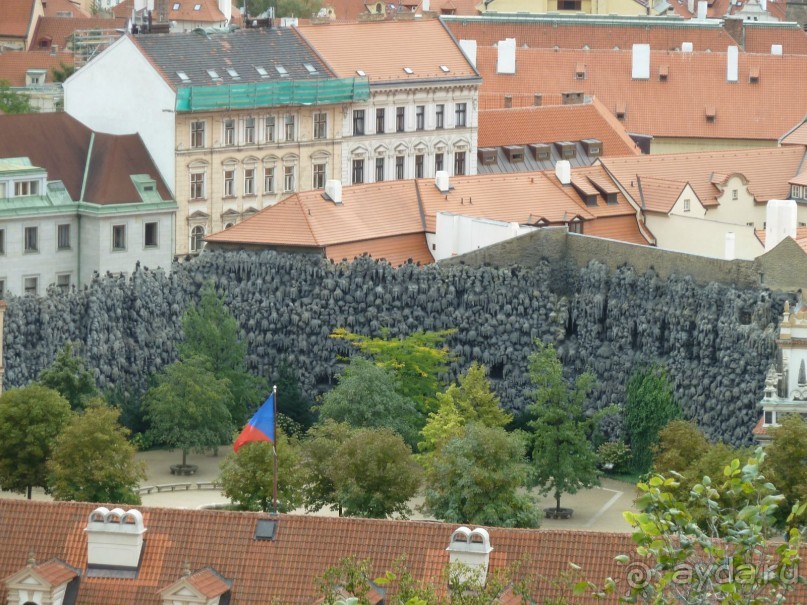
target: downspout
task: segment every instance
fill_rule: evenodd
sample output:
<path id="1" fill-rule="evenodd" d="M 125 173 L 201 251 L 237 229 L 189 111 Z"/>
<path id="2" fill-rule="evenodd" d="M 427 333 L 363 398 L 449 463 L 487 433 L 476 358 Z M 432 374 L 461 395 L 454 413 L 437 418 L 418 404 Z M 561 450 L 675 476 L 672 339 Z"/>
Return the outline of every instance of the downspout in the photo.
<path id="1" fill-rule="evenodd" d="M 79 203 L 83 203 L 85 194 L 93 148 L 94 144 L 95 132 L 91 130 L 89 145 L 87 155 L 79 200 Z M 77 221 L 78 219 L 77 232 L 77 261 L 78 285 L 81 285 L 82 281 L 82 275 L 81 271 L 82 261 L 81 238 L 81 232 L 82 220 L 81 211 L 79 211 Z"/>

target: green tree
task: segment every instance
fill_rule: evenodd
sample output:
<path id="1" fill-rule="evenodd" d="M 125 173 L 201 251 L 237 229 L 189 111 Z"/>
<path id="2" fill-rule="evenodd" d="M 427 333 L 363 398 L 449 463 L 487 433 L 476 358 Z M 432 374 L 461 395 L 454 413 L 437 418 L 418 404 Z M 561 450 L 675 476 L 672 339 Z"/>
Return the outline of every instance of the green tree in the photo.
<path id="1" fill-rule="evenodd" d="M 268 512 L 272 511 L 274 484 L 274 462 L 273 445 L 268 442 L 252 442 L 244 445 L 237 453 L 233 452 L 223 462 L 218 481 L 221 485 L 223 494 L 242 509 Z M 277 474 L 278 492 L 278 507 L 281 512 L 288 512 L 302 505 L 302 492 L 305 481 L 302 468 L 300 449 L 297 439 L 289 437 L 282 431 L 277 430 L 277 440 L 278 470 Z"/>
<path id="2" fill-rule="evenodd" d="M 0 397 L 0 473 L 0 489 L 17 493 L 26 493 L 29 500 L 32 495 L 32 487 L 47 487 L 47 463 L 55 440 L 71 417 L 70 404 L 58 392 L 38 384 L 32 384 L 22 388 L 9 390 Z"/>
<path id="3" fill-rule="evenodd" d="M 626 397 L 624 409 L 624 423 L 627 440 L 632 452 L 632 465 L 635 472 L 644 473 L 651 469 L 653 448 L 658 441 L 658 432 L 671 421 L 680 417 L 680 407 L 674 397 L 672 387 L 665 368 L 659 365 L 653 365 L 639 368 L 632 374 L 626 387 Z"/>
<path id="4" fill-rule="evenodd" d="M 58 392 L 67 399 L 73 410 L 80 410 L 84 407 L 84 403 L 98 394 L 93 375 L 91 371 L 87 369 L 84 359 L 77 354 L 72 342 L 66 342 L 63 348 L 57 355 L 51 366 L 40 372 L 38 379 L 39 383 Z"/>
<path id="5" fill-rule="evenodd" d="M 75 67 L 72 65 L 68 65 L 61 61 L 60 62 L 59 67 L 54 67 L 51 69 L 52 77 L 54 82 L 62 83 L 66 81 L 75 71 Z"/>
<path id="6" fill-rule="evenodd" d="M 784 543 L 770 545 L 767 536 L 771 535 L 778 509 L 786 500 L 759 470 L 765 461 L 761 447 L 744 466 L 736 458 L 719 473 L 723 481 L 704 476 L 683 501 L 676 497 L 677 478 L 654 475 L 645 483 L 638 483 L 640 495 L 636 502 L 637 512 L 625 512 L 624 517 L 634 528 L 633 538 L 637 545 L 636 552 L 642 559 L 642 574 L 634 579 L 619 602 L 639 602 L 663 605 L 669 603 L 710 604 L 715 602 L 748 605 L 785 602 L 785 594 L 795 587 L 798 572 L 800 533 L 796 527 L 788 527 Z M 624 587 L 609 577 L 601 589 L 585 582 L 577 586 L 579 594 L 593 589 L 597 595 L 616 594 Z M 709 510 L 707 527 L 701 527 L 689 511 L 692 507 Z M 628 554 L 615 558 L 621 564 L 637 564 Z M 804 509 L 803 505 L 788 515 L 788 524 Z"/>
<path id="7" fill-rule="evenodd" d="M 232 403 L 229 380 L 216 378 L 210 369 L 208 360 L 200 357 L 191 357 L 167 366 L 157 377 L 157 384 L 146 393 L 144 405 L 150 425 L 149 434 L 154 442 L 182 450 L 182 465 L 186 465 L 188 452 L 192 450 L 199 452 L 227 443 L 231 438 L 234 429 L 230 412 Z"/>
<path id="8" fill-rule="evenodd" d="M 516 527 L 537 527 L 540 523 L 540 515 L 535 503 L 528 493 L 522 491 L 529 479 L 529 466 L 525 460 L 526 445 L 525 438 L 519 433 L 509 433 L 500 427 L 490 427 L 472 422 L 464 428 L 462 434 L 451 439 L 433 454 L 426 470 L 424 509 L 442 521 L 454 523 Z"/>
<path id="9" fill-rule="evenodd" d="M 583 410 L 584 404 L 594 384 L 594 376 L 588 372 L 579 375 L 575 381 L 573 388 L 569 388 L 563 376 L 563 369 L 553 346 L 536 341 L 537 351 L 529 356 L 529 370 L 531 381 L 536 387 L 534 394 L 535 402 L 529 407 L 534 419 L 530 424 L 534 431 L 533 468 L 534 472 L 533 480 L 543 494 L 553 493 L 559 512 L 562 493 L 574 494 L 581 489 L 599 485 L 597 470 L 597 456 L 587 436 L 591 428 L 591 422 L 585 418 Z"/>
<path id="10" fill-rule="evenodd" d="M 416 409 L 414 402 L 396 391 L 396 380 L 391 370 L 377 366 L 370 361 L 355 355 L 340 377 L 337 386 L 325 394 L 319 412 L 321 419 L 331 419 L 337 422 L 345 422 L 354 427 L 388 427 L 400 434 L 409 445 L 416 445 L 418 430 L 422 422 L 422 417 Z"/>
<path id="11" fill-rule="evenodd" d="M 239 425 L 246 421 L 249 410 L 254 411 L 262 402 L 269 389 L 265 381 L 249 374 L 245 368 L 246 345 L 240 340 L 238 323 L 226 307 L 222 298 L 217 295 L 212 281 L 208 281 L 202 288 L 200 302 L 190 306 L 183 317 L 182 321 L 184 338 L 179 346 L 181 359 L 198 356 L 207 358 L 216 377 L 228 380 L 233 397 L 229 408 L 233 421 Z"/>
<path id="12" fill-rule="evenodd" d="M 445 386 L 441 376 L 446 375 L 451 357 L 448 348 L 443 344 L 446 338 L 457 330 L 417 332 L 402 338 L 389 338 L 385 331 L 380 338 L 373 338 L 349 332 L 341 327 L 332 333 L 333 338 L 346 340 L 354 345 L 364 354 L 374 360 L 376 364 L 394 371 L 398 379 L 399 393 L 415 401 L 420 411 L 425 414 L 434 410 L 434 396 Z"/>
<path id="13" fill-rule="evenodd" d="M 238 8 L 246 6 L 249 17 L 255 17 L 261 15 L 271 7 L 275 8 L 275 18 L 292 17 L 309 18 L 317 13 L 322 6 L 322 0 L 238 0 Z"/>
<path id="14" fill-rule="evenodd" d="M 8 81 L 4 80 L 0 80 L 0 114 L 14 114 L 33 113 L 35 111 L 27 96 L 12 90 Z"/>
<path id="15" fill-rule="evenodd" d="M 48 487 L 55 500 L 140 504 L 140 498 L 136 490 L 140 481 L 146 479 L 146 468 L 143 462 L 135 460 L 136 449 L 127 439 L 129 432 L 118 423 L 119 411 L 106 405 L 102 399 L 88 401 L 82 414 L 74 415 L 55 441 L 48 465 Z"/>
<path id="16" fill-rule="evenodd" d="M 658 442 L 653 448 L 653 470 L 657 473 L 667 473 L 671 471 L 684 472 L 708 451 L 710 445 L 704 434 L 693 422 L 682 420 L 672 420 L 658 433 Z"/>
<path id="17" fill-rule="evenodd" d="M 338 492 L 338 479 L 335 475 L 333 467 L 333 457 L 340 445 L 346 441 L 352 430 L 349 425 L 328 420 L 323 422 L 311 428 L 302 444 L 303 461 L 306 472 L 307 480 L 304 489 L 304 505 L 309 512 L 314 512 L 324 507 L 328 507 L 337 512 L 341 517 L 343 512 Z"/>
<path id="18" fill-rule="evenodd" d="M 767 456 L 763 470 L 785 498 L 788 510 L 798 501 L 807 502 L 807 424 L 799 414 L 790 414 L 779 418 L 780 426 L 767 429 L 774 440 L 765 450 Z M 806 523 L 807 519 L 800 517 L 800 523 Z"/>
<path id="19" fill-rule="evenodd" d="M 278 390 L 278 413 L 287 416 L 306 431 L 314 424 L 316 417 L 312 409 L 312 402 L 302 394 L 297 373 L 288 363 L 282 362 L 279 368 L 275 383 Z"/>

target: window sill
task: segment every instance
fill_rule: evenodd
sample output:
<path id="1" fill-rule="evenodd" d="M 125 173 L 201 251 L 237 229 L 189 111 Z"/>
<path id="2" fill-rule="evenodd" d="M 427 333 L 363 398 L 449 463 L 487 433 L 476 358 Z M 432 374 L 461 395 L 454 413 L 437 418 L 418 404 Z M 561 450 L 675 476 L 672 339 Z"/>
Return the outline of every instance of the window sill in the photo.
<path id="1" fill-rule="evenodd" d="M 29 250 L 24 250 L 24 254 L 39 254 L 40 252 L 40 251 L 35 249 L 31 249 Z"/>
<path id="2" fill-rule="evenodd" d="M 244 199 L 251 198 L 256 198 L 259 196 L 256 194 L 245 194 L 242 196 Z"/>
<path id="3" fill-rule="evenodd" d="M 61 247 L 57 248 L 57 252 L 68 252 L 72 251 L 72 247 L 68 246 L 69 247 Z"/>
<path id="4" fill-rule="evenodd" d="M 191 198 L 190 197 L 189 202 L 206 202 L 207 200 L 207 198 Z"/>
<path id="5" fill-rule="evenodd" d="M 126 251 L 126 249 L 112 249 L 111 252 L 114 253 L 125 253 Z"/>

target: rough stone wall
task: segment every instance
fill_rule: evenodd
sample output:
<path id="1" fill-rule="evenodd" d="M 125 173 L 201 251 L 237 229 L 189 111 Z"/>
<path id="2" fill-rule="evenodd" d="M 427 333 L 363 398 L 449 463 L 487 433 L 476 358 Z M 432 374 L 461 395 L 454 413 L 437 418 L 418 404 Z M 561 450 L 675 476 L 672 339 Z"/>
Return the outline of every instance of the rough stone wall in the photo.
<path id="1" fill-rule="evenodd" d="M 775 357 L 775 328 L 786 294 L 711 283 L 703 287 L 690 277 L 661 278 L 656 272 L 623 267 L 612 270 L 597 261 L 582 268 L 562 260 L 562 247 L 551 262 L 535 256 L 529 266 L 502 268 L 456 264 L 392 267 L 365 258 L 335 265 L 323 259 L 270 252 L 208 252 L 193 261 L 175 266 L 171 274 L 138 270 L 129 279 L 101 278 L 82 290 L 65 294 L 54 292 L 44 298 L 11 298 L 7 312 L 5 350 L 8 387 L 20 386 L 34 379 L 52 360 L 64 341 L 78 339 L 101 387 L 147 388 L 149 376 L 175 359 L 182 315 L 205 281 L 212 278 L 241 326 L 248 345 L 248 368 L 267 376 L 285 359 L 299 372 L 302 389 L 311 396 L 328 388 L 350 346 L 328 337 L 337 326 L 373 336 L 386 326 L 394 336 L 419 330 L 458 329 L 448 342 L 457 359 L 451 364 L 451 379 L 476 359 L 488 365 L 505 406 L 521 411 L 530 399 L 527 359 L 537 338 L 555 343 L 570 375 L 591 368 L 600 380 L 591 407 L 623 402 L 625 384 L 636 365 L 657 359 L 667 364 L 686 415 L 699 421 L 710 435 L 736 443 L 749 442 L 766 370 Z"/>

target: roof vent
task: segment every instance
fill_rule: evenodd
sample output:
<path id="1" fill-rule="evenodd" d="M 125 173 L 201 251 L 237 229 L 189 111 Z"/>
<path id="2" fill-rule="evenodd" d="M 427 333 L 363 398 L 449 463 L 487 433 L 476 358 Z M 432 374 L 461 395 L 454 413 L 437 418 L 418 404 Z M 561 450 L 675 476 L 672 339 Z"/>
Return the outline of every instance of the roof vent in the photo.
<path id="1" fill-rule="evenodd" d="M 692 53 L 694 48 L 693 43 L 691 42 L 683 42 L 681 46 L 681 52 L 686 53 Z"/>
<path id="2" fill-rule="evenodd" d="M 496 164 L 496 160 L 497 154 L 496 149 L 491 147 L 486 147 L 484 148 L 478 148 L 478 156 L 480 164 L 485 165 L 491 165 Z"/>
<path id="3" fill-rule="evenodd" d="M 662 81 L 667 81 L 667 80 L 669 76 L 669 66 L 666 64 L 664 64 L 659 67 L 659 80 Z"/>
<path id="4" fill-rule="evenodd" d="M 490 553 L 493 549 L 490 544 L 489 532 L 481 527 L 471 530 L 463 525 L 453 532 L 448 548 L 450 564 L 460 563 L 464 568 L 460 573 L 465 581 L 477 582 L 481 585 L 485 585 Z"/>
<path id="5" fill-rule="evenodd" d="M 118 572 L 136 572 L 139 566 L 143 544 L 143 535 L 146 531 L 141 513 L 134 508 L 127 511 L 117 508 L 110 510 L 104 507 L 98 507 L 90 513 L 86 529 L 88 547 L 87 556 L 87 566 Z"/>
<path id="6" fill-rule="evenodd" d="M 646 80 L 650 78 L 650 44 L 633 44 L 632 57 L 632 79 L 642 79 Z"/>
<path id="7" fill-rule="evenodd" d="M 750 67 L 749 76 L 749 81 L 752 83 L 758 83 L 760 78 L 760 69 L 758 66 Z"/>
<path id="8" fill-rule="evenodd" d="M 569 92 L 562 92 L 561 95 L 562 104 L 565 105 L 578 104 L 582 104 L 584 101 L 584 93 L 579 91 L 573 91 Z"/>
<path id="9" fill-rule="evenodd" d="M 771 55 L 776 56 L 782 56 L 783 54 L 783 46 L 780 44 L 775 44 L 771 46 Z"/>
<path id="10" fill-rule="evenodd" d="M 52 44 L 50 48 L 50 55 L 53 56 L 57 55 L 59 51 L 59 45 L 53 44 Z"/>
<path id="11" fill-rule="evenodd" d="M 497 73 L 502 74 L 516 74 L 516 38 L 507 38 L 504 40 L 498 42 L 497 48 L 498 52 L 497 63 Z"/>
<path id="12" fill-rule="evenodd" d="M 581 143 L 588 156 L 592 158 L 600 157 L 603 152 L 603 145 L 601 140 L 595 139 L 583 139 Z"/>
<path id="13" fill-rule="evenodd" d="M 449 176 L 448 172 L 444 171 L 437 171 L 435 177 L 435 183 L 438 189 L 442 193 L 448 193 L 450 190 L 450 185 Z"/>
<path id="14" fill-rule="evenodd" d="M 338 206 L 342 204 L 342 182 L 336 179 L 326 180 L 324 196 Z"/>
<path id="15" fill-rule="evenodd" d="M 615 114 L 618 119 L 624 119 L 626 115 L 626 103 L 623 101 L 617 103 L 615 109 Z"/>
<path id="16" fill-rule="evenodd" d="M 716 118 L 716 110 L 715 106 L 711 105 L 705 108 L 705 112 L 706 120 L 709 122 L 714 122 Z"/>
<path id="17" fill-rule="evenodd" d="M 727 82 L 738 82 L 738 46 L 732 45 L 727 48 Z"/>
<path id="18" fill-rule="evenodd" d="M 533 96 L 533 105 L 538 107 L 542 106 L 542 94 L 540 93 L 535 93 Z"/>
<path id="19" fill-rule="evenodd" d="M 562 185 L 569 185 L 571 182 L 571 163 L 567 160 L 560 160 L 556 163 L 555 168 L 556 176 Z"/>
<path id="20" fill-rule="evenodd" d="M 476 40 L 460 40 L 459 43 L 460 47 L 467 59 L 471 64 L 472 66 L 476 67 L 477 48 L 477 44 Z"/>
<path id="21" fill-rule="evenodd" d="M 509 162 L 514 163 L 524 163 L 524 147 L 519 145 L 512 145 L 510 146 L 504 146 L 503 149 L 507 158 Z"/>

